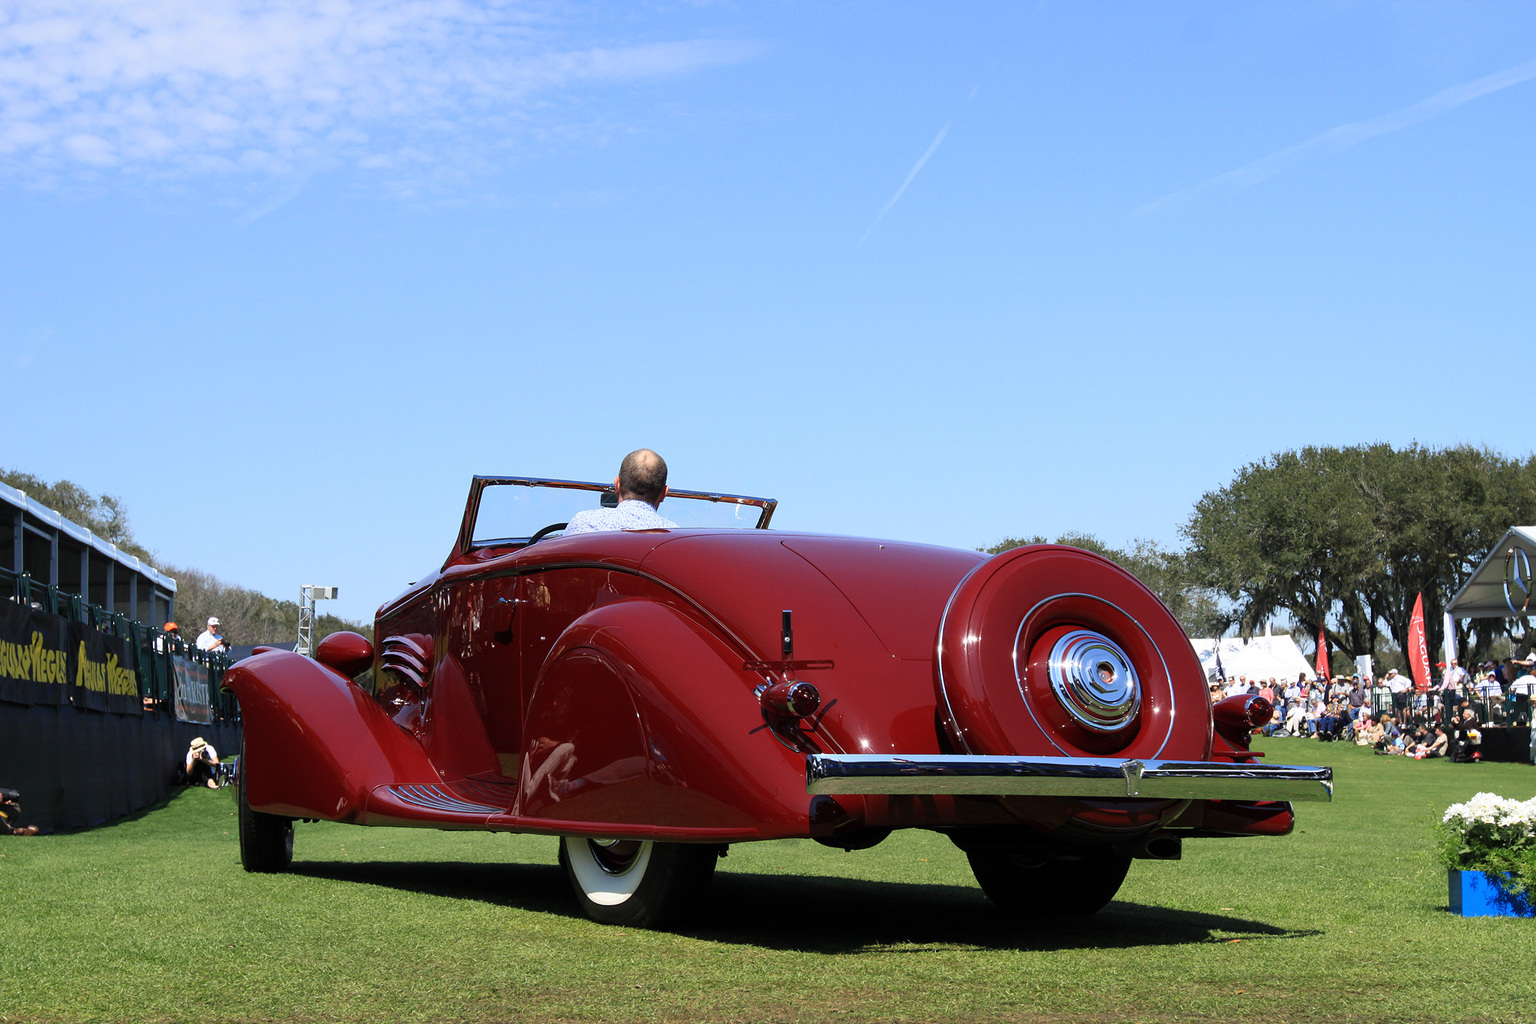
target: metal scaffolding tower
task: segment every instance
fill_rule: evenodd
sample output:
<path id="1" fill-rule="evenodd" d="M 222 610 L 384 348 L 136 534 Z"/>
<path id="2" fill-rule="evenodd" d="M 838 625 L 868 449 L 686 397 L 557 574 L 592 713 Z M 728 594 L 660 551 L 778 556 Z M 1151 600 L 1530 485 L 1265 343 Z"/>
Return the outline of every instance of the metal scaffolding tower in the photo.
<path id="1" fill-rule="evenodd" d="M 338 588 L 309 585 L 302 585 L 298 627 L 298 642 L 296 652 L 307 657 L 312 656 L 314 646 L 315 602 L 322 599 L 333 599 L 337 597 Z"/>

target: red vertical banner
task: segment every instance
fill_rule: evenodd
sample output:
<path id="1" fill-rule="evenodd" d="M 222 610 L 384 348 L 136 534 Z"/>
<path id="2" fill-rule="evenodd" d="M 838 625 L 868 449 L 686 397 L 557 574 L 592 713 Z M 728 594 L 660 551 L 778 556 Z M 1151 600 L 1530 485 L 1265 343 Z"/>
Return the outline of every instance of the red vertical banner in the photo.
<path id="1" fill-rule="evenodd" d="M 1423 693 L 1428 691 L 1430 683 L 1430 668 L 1425 635 L 1422 592 L 1417 596 L 1411 615 L 1408 639 L 1409 643 L 1408 658 L 1416 692 Z"/>
<path id="2" fill-rule="evenodd" d="M 1331 677 L 1330 660 L 1327 652 L 1325 626 L 1320 624 L 1317 643 L 1317 651 L 1315 667 L 1316 674 L 1320 678 Z"/>

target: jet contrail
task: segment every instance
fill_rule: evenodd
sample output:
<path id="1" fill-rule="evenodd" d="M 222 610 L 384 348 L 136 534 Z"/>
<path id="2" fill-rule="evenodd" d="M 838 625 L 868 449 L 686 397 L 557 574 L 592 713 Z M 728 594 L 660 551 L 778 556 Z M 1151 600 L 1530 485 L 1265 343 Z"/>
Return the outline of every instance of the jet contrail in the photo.
<path id="1" fill-rule="evenodd" d="M 860 247 L 873 230 L 899 199 L 927 161 L 942 143 L 953 122 L 951 119 L 939 132 L 926 151 L 915 164 L 899 187 L 885 205 L 858 243 Z M 974 97 L 974 88 L 971 93 Z"/>
<path id="2" fill-rule="evenodd" d="M 1275 152 L 1246 165 L 1189 188 L 1169 194 L 1137 209 L 1134 214 L 1143 215 L 1189 204 L 1209 192 L 1234 193 L 1280 173 L 1318 151 L 1331 155 L 1374 137 L 1393 132 L 1449 111 L 1470 101 L 1536 77 L 1536 58 L 1486 77 L 1448 88 L 1416 104 L 1367 121 L 1340 125 L 1292 147 Z"/>

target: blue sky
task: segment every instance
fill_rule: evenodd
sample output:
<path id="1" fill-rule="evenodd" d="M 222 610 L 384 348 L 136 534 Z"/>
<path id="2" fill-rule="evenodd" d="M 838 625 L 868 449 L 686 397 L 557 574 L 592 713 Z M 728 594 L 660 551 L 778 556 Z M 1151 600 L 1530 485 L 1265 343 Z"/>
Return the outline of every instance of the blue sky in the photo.
<path id="1" fill-rule="evenodd" d="M 1530 454 L 1534 437 L 1522 404 L 1536 313 L 1536 4 L 769 3 L 159 2 L 10 3 L 0 17 L 0 465 L 122 496 L 138 539 L 165 559 L 291 600 L 302 582 L 339 586 L 334 612 L 361 619 L 445 556 L 473 472 L 611 479 L 621 454 L 643 444 L 664 453 L 675 485 L 778 497 L 776 526 L 977 547 L 1010 535 L 1086 531 L 1118 546 L 1142 537 L 1172 546 L 1196 499 L 1267 453 L 1307 444 L 1484 444 L 1513 457 Z"/>

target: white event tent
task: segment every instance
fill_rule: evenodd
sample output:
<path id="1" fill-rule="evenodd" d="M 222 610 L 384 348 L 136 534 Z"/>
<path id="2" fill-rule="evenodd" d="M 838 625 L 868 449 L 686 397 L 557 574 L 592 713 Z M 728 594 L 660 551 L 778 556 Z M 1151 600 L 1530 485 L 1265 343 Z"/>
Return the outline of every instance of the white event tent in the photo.
<path id="1" fill-rule="evenodd" d="M 1536 609 L 1536 596 L 1532 595 L 1533 581 L 1532 567 L 1536 565 L 1536 526 L 1514 526 L 1493 548 L 1452 600 L 1447 609 L 1448 618 L 1462 619 L 1480 617 L 1529 617 L 1531 611 Z"/>
<path id="2" fill-rule="evenodd" d="M 1281 681 L 1294 681 L 1299 674 L 1314 679 L 1314 669 L 1289 634 L 1255 636 L 1246 642 L 1240 638 L 1208 639 L 1191 639 L 1192 645 L 1208 680 L 1216 680 L 1218 673 L 1217 665 L 1218 651 L 1221 671 L 1229 681 L 1245 675 L 1250 680 L 1267 680 L 1272 677 Z"/>
<path id="3" fill-rule="evenodd" d="M 1530 620 L 1536 608 L 1536 545 L 1536 526 L 1513 526 L 1490 551 L 1448 605 L 1445 617 L 1446 652 L 1455 652 L 1455 622 L 1459 619 L 1494 617 Z M 1536 727 L 1529 730 L 1528 760 L 1536 764 Z"/>

